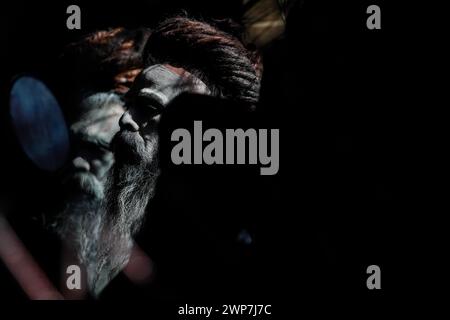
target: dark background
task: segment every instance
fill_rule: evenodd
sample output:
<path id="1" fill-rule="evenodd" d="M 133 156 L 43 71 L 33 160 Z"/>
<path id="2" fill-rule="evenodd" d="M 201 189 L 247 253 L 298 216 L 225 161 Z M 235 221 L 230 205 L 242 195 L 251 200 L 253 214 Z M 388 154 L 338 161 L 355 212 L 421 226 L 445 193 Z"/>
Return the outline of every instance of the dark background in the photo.
<path id="1" fill-rule="evenodd" d="M 397 20 L 399 11 L 385 2 L 302 1 L 288 15 L 286 36 L 263 49 L 264 71 L 260 110 L 261 123 L 281 128 L 280 169 L 278 176 L 265 180 L 274 190 L 268 204 L 264 192 L 252 209 L 263 213 L 260 217 L 251 215 L 264 238 L 264 252 L 258 255 L 258 262 L 268 261 L 265 270 L 272 287 L 271 297 L 281 314 L 286 306 L 306 306 L 326 310 L 380 310 L 405 292 L 406 276 L 399 261 L 411 245 L 401 237 L 410 208 L 421 206 L 420 199 L 414 199 L 411 192 L 420 177 L 411 174 L 411 145 L 421 138 L 410 130 L 409 114 L 401 98 L 406 86 L 404 79 L 409 71 L 404 45 L 409 36 L 406 27 Z M 8 124 L 7 111 L 7 90 L 10 77 L 21 72 L 33 72 L 44 78 L 64 45 L 91 31 L 112 26 L 152 26 L 162 17 L 183 8 L 206 17 L 239 19 L 244 9 L 238 1 L 166 1 L 130 1 L 114 3 L 103 1 L 78 1 L 82 14 L 82 31 L 66 30 L 67 6 L 75 3 L 64 1 L 15 1 L 2 6 L 2 58 L 1 87 L 2 91 L 1 134 L 6 138 L 2 150 L 1 183 L 2 203 L 6 208 L 27 193 L 31 204 L 40 201 L 42 195 L 36 191 L 48 175 L 37 171 L 21 153 Z M 382 291 L 366 289 L 366 267 L 372 264 L 380 266 L 382 273 Z M 382 30 L 366 29 L 366 7 L 377 3 L 382 9 Z M 253 192 L 250 199 L 255 200 L 259 192 Z"/>

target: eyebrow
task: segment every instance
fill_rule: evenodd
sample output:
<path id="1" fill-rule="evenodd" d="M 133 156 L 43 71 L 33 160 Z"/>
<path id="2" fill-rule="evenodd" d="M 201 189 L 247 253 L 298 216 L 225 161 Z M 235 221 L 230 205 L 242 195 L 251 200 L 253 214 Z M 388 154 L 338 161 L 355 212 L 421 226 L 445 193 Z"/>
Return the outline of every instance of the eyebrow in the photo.
<path id="1" fill-rule="evenodd" d="M 150 88 L 143 88 L 138 92 L 138 96 L 148 98 L 155 101 L 162 107 L 166 106 L 168 102 L 168 98 L 166 96 L 159 92 Z"/>

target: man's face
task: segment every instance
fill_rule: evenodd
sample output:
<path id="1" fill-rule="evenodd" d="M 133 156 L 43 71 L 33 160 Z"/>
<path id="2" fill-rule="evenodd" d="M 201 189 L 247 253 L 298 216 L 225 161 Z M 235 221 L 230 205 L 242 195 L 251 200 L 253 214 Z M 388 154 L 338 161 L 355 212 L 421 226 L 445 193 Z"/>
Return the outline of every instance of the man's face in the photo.
<path id="1" fill-rule="evenodd" d="M 190 92 L 200 94 L 209 94 L 209 90 L 203 82 L 181 69 L 160 65 L 154 65 L 144 70 L 136 80 L 126 97 L 126 111 L 120 119 L 120 130 L 113 139 L 111 146 L 114 152 L 115 161 L 112 168 L 108 171 L 105 188 L 105 200 L 99 214 L 87 220 L 98 219 L 94 226 L 91 222 L 86 228 L 95 239 L 82 242 L 90 244 L 83 250 L 89 258 L 84 261 L 87 265 L 88 275 L 88 284 L 93 294 L 98 294 L 106 285 L 127 263 L 132 245 L 132 236 L 138 231 L 144 216 L 148 202 L 153 197 L 159 170 L 157 158 L 159 145 L 158 132 L 158 124 L 163 110 L 175 97 L 184 92 Z"/>
<path id="2" fill-rule="evenodd" d="M 140 228 L 148 202 L 153 196 L 159 170 L 157 158 L 159 145 L 158 132 L 158 124 L 163 110 L 175 97 L 184 92 L 208 94 L 209 90 L 204 83 L 184 70 L 162 65 L 154 65 L 144 70 L 136 79 L 126 97 L 125 113 L 120 99 L 113 94 L 93 94 L 82 101 L 80 108 L 82 116 L 70 128 L 78 143 L 73 161 L 72 179 L 82 192 L 82 198 L 75 197 L 70 201 L 67 209 L 63 212 L 64 222 L 59 228 L 60 234 L 77 239 L 74 243 L 81 261 L 87 269 L 88 287 L 93 294 L 97 295 L 118 272 L 126 265 L 132 245 L 132 235 Z M 109 149 L 109 145 L 114 152 L 114 157 Z M 120 131 L 112 138 L 119 129 L 120 125 Z"/>
<path id="3" fill-rule="evenodd" d="M 74 151 L 65 182 L 67 188 L 70 196 L 84 195 L 99 199 L 103 198 L 103 190 L 106 174 L 111 167 L 114 160 L 112 152 L 110 150 L 110 144 L 113 137 L 119 130 L 118 122 L 124 111 L 123 102 L 115 93 L 101 93 L 88 94 L 82 101 L 79 106 L 79 115 L 70 127 L 74 142 Z"/>
<path id="4" fill-rule="evenodd" d="M 73 152 L 72 159 L 63 181 L 66 192 L 65 207 L 60 213 L 55 226 L 58 233 L 74 250 L 80 261 L 86 267 L 89 289 L 94 294 L 104 287 L 105 283 L 98 280 L 102 278 L 99 269 L 102 262 L 101 257 L 107 249 L 102 241 L 102 234 L 98 231 L 103 228 L 106 220 L 101 204 L 104 197 L 104 191 L 107 175 L 114 161 L 113 153 L 110 149 L 110 144 L 114 135 L 119 131 L 118 122 L 124 111 L 123 102 L 119 96 L 112 92 L 103 92 L 86 95 L 78 106 L 78 116 L 71 124 L 70 129 L 73 139 Z"/>
<path id="5" fill-rule="evenodd" d="M 182 69 L 172 67 L 168 65 L 153 65 L 142 72 L 136 79 L 126 97 L 126 111 L 120 119 L 120 130 L 113 139 L 112 145 L 116 161 L 109 175 L 106 204 L 110 207 L 108 214 L 123 221 L 132 232 L 137 230 L 144 214 L 148 200 L 152 198 L 159 170 L 158 157 L 159 141 L 158 126 L 163 109 L 176 97 L 184 92 L 203 94 L 210 94 L 209 89 L 201 80 Z"/>
<path id="6" fill-rule="evenodd" d="M 183 92 L 187 92 L 201 94 L 209 94 L 210 92 L 206 85 L 199 79 L 183 69 L 173 67 L 169 65 L 154 65 L 144 70 L 136 79 L 132 87 L 126 97 L 126 106 L 127 110 L 120 119 L 120 131 L 115 138 L 116 146 L 115 153 L 117 158 L 125 163 L 146 163 L 150 168 L 155 160 L 155 154 L 158 149 L 158 124 L 163 110 L 172 100 Z"/>

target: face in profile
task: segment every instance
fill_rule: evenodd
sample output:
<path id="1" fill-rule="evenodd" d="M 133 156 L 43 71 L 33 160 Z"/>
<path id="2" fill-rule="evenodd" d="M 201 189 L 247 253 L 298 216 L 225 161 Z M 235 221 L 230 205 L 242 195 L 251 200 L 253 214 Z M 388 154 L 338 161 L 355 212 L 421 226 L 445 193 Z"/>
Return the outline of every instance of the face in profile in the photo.
<path id="1" fill-rule="evenodd" d="M 114 28 L 89 34 L 78 41 L 70 44 L 65 48 L 57 66 L 57 79 L 66 79 L 55 86 L 60 92 L 59 98 L 65 108 L 65 114 L 69 124 L 71 137 L 71 157 L 62 175 L 62 185 L 64 196 L 62 200 L 62 207 L 51 222 L 51 228 L 62 238 L 64 246 L 77 264 L 84 268 L 87 274 L 88 289 L 95 297 L 108 282 L 115 269 L 121 262 L 111 259 L 112 246 L 117 242 L 129 244 L 119 235 L 115 236 L 110 232 L 106 232 L 109 221 L 103 207 L 106 182 L 115 159 L 110 145 L 115 134 L 119 131 L 119 120 L 125 110 L 123 96 L 129 89 L 137 75 L 141 72 L 143 64 L 142 52 L 150 31 L 144 28 L 134 29 Z"/>
<path id="2" fill-rule="evenodd" d="M 159 173 L 158 160 L 159 141 L 158 126 L 164 108 L 175 98 L 183 92 L 187 92 L 199 94 L 209 94 L 210 92 L 206 85 L 199 79 L 183 69 L 170 66 L 157 64 L 147 68 L 137 77 L 126 97 L 126 111 L 120 119 L 120 130 L 113 139 L 113 148 L 116 161 L 109 175 L 106 203 L 107 203 L 109 215 L 113 217 L 118 217 L 132 233 L 138 230 L 148 202 L 153 197 L 157 177 Z"/>
<path id="3" fill-rule="evenodd" d="M 69 198 L 74 198 L 82 196 L 100 200 L 103 199 L 105 178 L 114 161 L 113 153 L 110 148 L 111 141 L 113 137 L 119 130 L 119 126 L 118 122 L 124 111 L 124 103 L 118 95 L 112 92 L 102 92 L 91 94 L 82 99 L 79 108 L 79 115 L 75 121 L 71 124 L 70 129 L 73 139 L 73 154 L 64 180 L 64 184 L 68 193 Z"/>
<path id="4" fill-rule="evenodd" d="M 59 227 L 59 232 L 74 245 L 77 253 L 87 272 L 87 284 L 91 293 L 96 297 L 115 275 L 122 270 L 128 261 L 132 245 L 132 236 L 140 227 L 148 202 L 154 196 L 156 181 L 159 173 L 158 162 L 158 151 L 159 147 L 158 126 L 163 110 L 175 97 L 184 92 L 190 92 L 200 94 L 209 94 L 209 90 L 204 83 L 184 70 L 165 65 L 154 65 L 144 70 L 136 79 L 125 97 L 125 106 L 115 94 L 97 93 L 84 99 L 81 104 L 82 116 L 72 124 L 71 130 L 78 144 L 72 162 L 72 168 L 68 179 L 81 195 L 69 202 L 67 210 L 62 214 L 64 223 Z"/>
<path id="5" fill-rule="evenodd" d="M 179 68 L 175 68 L 169 65 L 153 65 L 142 72 L 136 79 L 134 84 L 126 96 L 126 111 L 120 119 L 120 131 L 115 139 L 116 147 L 115 151 L 116 157 L 125 163 L 137 163 L 146 164 L 151 167 L 154 160 L 154 154 L 158 147 L 158 125 L 161 115 L 165 107 L 175 98 L 183 92 L 187 92 L 199 94 L 209 94 L 210 92 L 206 85 L 199 79 L 183 69 Z"/>
<path id="6" fill-rule="evenodd" d="M 77 259 L 86 268 L 89 288 L 92 294 L 98 279 L 97 273 L 99 261 L 98 256 L 101 252 L 100 239 L 101 235 L 98 231 L 103 221 L 101 207 L 104 196 L 104 190 L 107 174 L 114 162 L 114 157 L 110 147 L 113 136 L 119 131 L 118 122 L 124 111 L 124 102 L 117 94 L 112 92 L 96 92 L 85 96 L 80 102 L 77 109 L 79 115 L 71 122 L 70 129 L 72 137 L 72 156 L 67 169 L 63 178 L 63 185 L 65 193 L 64 207 L 58 216 L 54 228 L 64 241 L 67 247 L 71 248 Z"/>

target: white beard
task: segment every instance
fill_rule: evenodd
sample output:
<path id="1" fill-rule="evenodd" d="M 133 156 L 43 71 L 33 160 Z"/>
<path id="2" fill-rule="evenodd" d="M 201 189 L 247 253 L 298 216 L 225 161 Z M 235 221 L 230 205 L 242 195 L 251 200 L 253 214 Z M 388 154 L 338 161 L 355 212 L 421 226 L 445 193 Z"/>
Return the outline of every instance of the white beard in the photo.
<path id="1" fill-rule="evenodd" d="M 109 173 L 105 188 L 105 196 L 103 200 L 90 196 L 86 196 L 75 199 L 68 204 L 65 209 L 59 216 L 59 220 L 56 226 L 56 230 L 63 240 L 69 243 L 76 253 L 78 259 L 86 270 L 88 291 L 96 298 L 108 284 L 128 263 L 133 243 L 133 237 L 139 230 L 144 221 L 147 204 L 154 194 L 158 174 L 157 169 L 150 170 L 141 165 L 122 165 L 121 167 L 113 166 Z"/>

